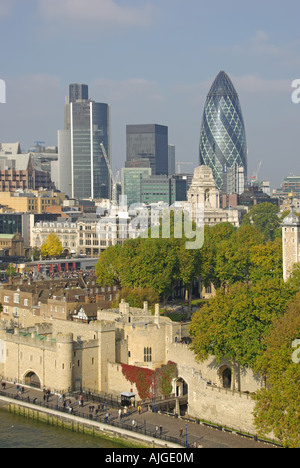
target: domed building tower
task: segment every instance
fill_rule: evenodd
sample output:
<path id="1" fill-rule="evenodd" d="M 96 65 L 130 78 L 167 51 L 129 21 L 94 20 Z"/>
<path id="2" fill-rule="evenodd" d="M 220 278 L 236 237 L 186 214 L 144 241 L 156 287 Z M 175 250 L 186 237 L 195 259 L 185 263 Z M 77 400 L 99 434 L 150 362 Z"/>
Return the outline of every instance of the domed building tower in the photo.
<path id="1" fill-rule="evenodd" d="M 214 80 L 206 100 L 201 128 L 199 157 L 200 165 L 204 165 L 210 167 L 213 172 L 213 176 L 218 189 L 223 193 L 229 194 L 234 193 L 243 193 L 247 182 L 247 149 L 245 128 L 239 99 L 236 91 L 228 75 L 222 70 Z"/>

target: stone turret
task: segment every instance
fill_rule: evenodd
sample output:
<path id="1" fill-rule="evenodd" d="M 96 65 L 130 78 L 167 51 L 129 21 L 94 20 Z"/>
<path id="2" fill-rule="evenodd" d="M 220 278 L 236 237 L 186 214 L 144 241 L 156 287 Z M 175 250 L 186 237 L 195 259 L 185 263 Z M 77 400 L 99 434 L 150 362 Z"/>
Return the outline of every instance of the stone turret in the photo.
<path id="1" fill-rule="evenodd" d="M 73 387 L 73 334 L 71 333 L 69 334 L 58 334 L 56 341 L 57 352 L 56 367 L 56 374 L 57 390 L 62 392 L 66 392 Z"/>
<path id="2" fill-rule="evenodd" d="M 282 228 L 282 236 L 283 258 L 283 277 L 284 281 L 288 280 L 291 274 L 294 265 L 300 261 L 300 248 L 299 250 L 300 238 L 299 234 L 300 232 L 300 221 L 297 215 L 294 212 L 292 207 L 291 211 L 287 217 L 283 219 Z"/>

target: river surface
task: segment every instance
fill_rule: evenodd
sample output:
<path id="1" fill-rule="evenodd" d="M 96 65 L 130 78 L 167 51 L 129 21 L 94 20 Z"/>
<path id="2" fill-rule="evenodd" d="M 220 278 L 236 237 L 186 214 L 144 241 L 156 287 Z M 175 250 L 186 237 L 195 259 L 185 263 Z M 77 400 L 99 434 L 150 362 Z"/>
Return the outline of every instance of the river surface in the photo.
<path id="1" fill-rule="evenodd" d="M 29 420 L 20 416 L 11 414 L 4 410 L 0 410 L 0 448 L 89 448 L 104 448 L 111 449 L 126 448 L 125 445 L 118 444 L 107 440 L 81 434 L 75 433 L 66 429 L 56 428 L 40 422 Z"/>

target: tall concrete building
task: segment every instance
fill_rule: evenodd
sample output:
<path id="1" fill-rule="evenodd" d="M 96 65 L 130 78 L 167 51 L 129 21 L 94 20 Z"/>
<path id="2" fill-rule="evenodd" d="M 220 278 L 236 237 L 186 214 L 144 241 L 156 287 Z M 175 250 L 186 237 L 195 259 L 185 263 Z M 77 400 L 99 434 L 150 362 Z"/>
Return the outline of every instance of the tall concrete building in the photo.
<path id="1" fill-rule="evenodd" d="M 141 124 L 139 125 L 127 125 L 126 130 L 126 167 L 135 167 L 139 166 L 150 167 L 153 175 L 168 175 L 168 127 L 155 124 Z"/>
<path id="2" fill-rule="evenodd" d="M 88 89 L 87 85 L 75 84 L 71 84 L 69 88 L 69 95 L 65 100 L 64 123 L 64 130 L 58 130 L 58 150 L 59 154 L 58 169 L 58 188 L 69 196 L 80 199 L 93 198 L 110 198 L 110 181 L 108 169 L 105 160 L 102 156 L 100 143 L 103 142 L 109 159 L 111 158 L 110 127 L 110 105 L 93 101 L 88 98 Z"/>
<path id="3" fill-rule="evenodd" d="M 213 172 L 213 176 L 218 189 L 222 192 L 227 194 L 236 193 L 242 194 L 246 186 L 247 178 L 247 149 L 245 128 L 239 99 L 236 91 L 228 75 L 222 70 L 215 79 L 208 94 L 204 109 L 200 138 L 199 160 L 201 165 L 209 166 Z"/>

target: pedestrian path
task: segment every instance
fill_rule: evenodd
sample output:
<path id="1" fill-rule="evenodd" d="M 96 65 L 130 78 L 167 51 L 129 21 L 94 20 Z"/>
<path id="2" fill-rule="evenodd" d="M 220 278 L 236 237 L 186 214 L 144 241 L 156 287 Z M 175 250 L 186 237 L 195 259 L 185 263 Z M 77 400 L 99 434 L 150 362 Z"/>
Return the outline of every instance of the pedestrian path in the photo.
<path id="1" fill-rule="evenodd" d="M 66 412 L 111 425 L 118 425 L 119 427 L 128 428 L 142 433 L 149 434 L 159 438 L 177 439 L 183 447 L 198 448 L 273 448 L 273 445 L 256 441 L 252 438 L 243 437 L 232 433 L 226 432 L 199 424 L 190 420 L 179 418 L 169 415 L 154 413 L 144 408 L 133 408 L 122 414 L 120 412 L 120 408 L 116 408 L 110 407 L 108 403 L 97 403 L 85 396 L 82 399 L 80 395 L 66 395 L 52 394 L 46 391 L 25 387 L 21 387 L 15 384 L 10 383 L 6 383 L 5 388 L 0 388 L 2 396 L 6 396 L 10 398 L 18 398 L 31 403 Z"/>

